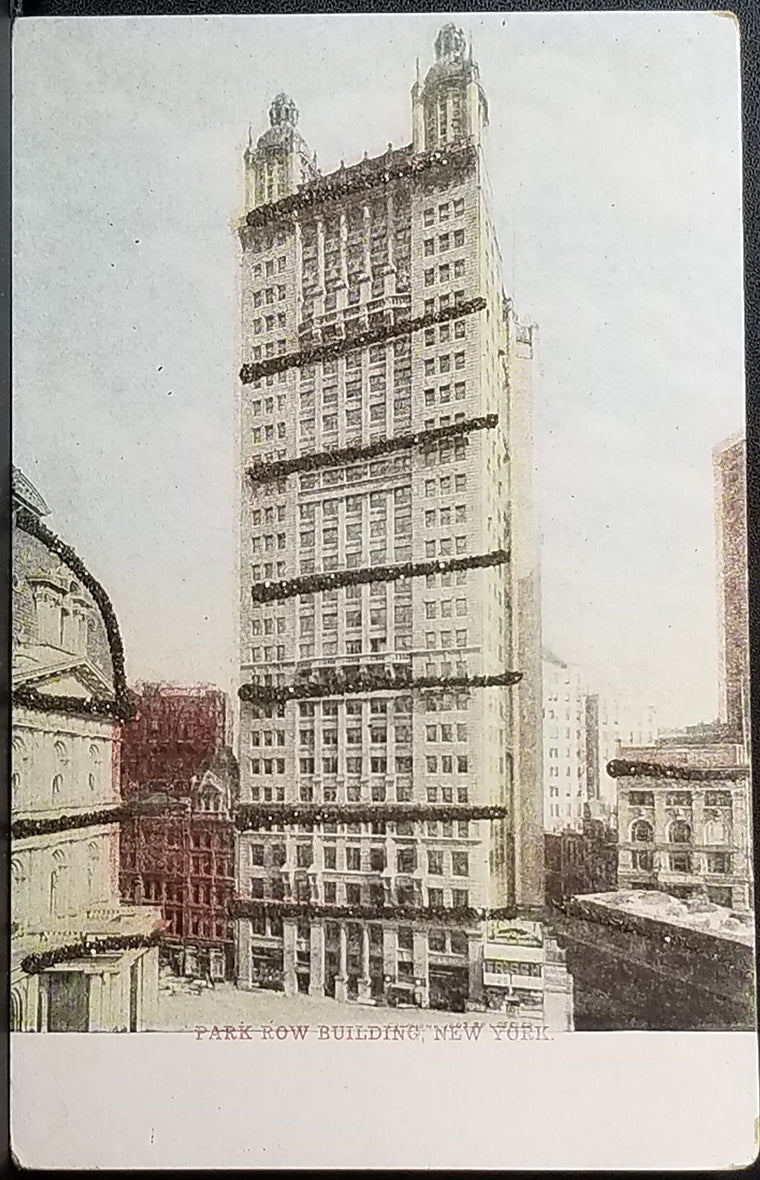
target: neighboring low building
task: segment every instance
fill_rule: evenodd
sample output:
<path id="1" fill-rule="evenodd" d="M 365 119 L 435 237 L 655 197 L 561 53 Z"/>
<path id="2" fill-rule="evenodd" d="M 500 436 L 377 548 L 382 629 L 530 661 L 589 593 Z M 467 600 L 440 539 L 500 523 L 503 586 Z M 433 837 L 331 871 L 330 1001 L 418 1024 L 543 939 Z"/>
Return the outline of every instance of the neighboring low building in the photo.
<path id="1" fill-rule="evenodd" d="M 617 884 L 618 850 L 617 831 L 598 819 L 584 818 L 582 831 L 568 830 L 545 834 L 546 903 L 560 905 L 568 898 L 576 894 L 604 892 L 615 888 Z"/>
<path id="2" fill-rule="evenodd" d="M 678 899 L 658 891 L 625 891 L 572 898 L 552 924 L 566 952 L 567 966 L 573 977 L 575 1024 L 577 1031 L 666 1030 L 755 1030 L 754 916 L 747 911 L 733 912 L 704 898 Z"/>
<path id="3" fill-rule="evenodd" d="M 483 990 L 486 1008 L 502 1011 L 516 1021 L 542 1025 L 553 1031 L 571 1031 L 573 1027 L 573 981 L 566 967 L 565 954 L 541 922 L 522 920 L 489 923 L 483 954 Z"/>
<path id="4" fill-rule="evenodd" d="M 159 911 L 153 907 L 122 905 L 118 893 L 119 822 L 122 815 L 119 778 L 120 723 L 127 707 L 121 642 L 111 602 L 77 556 L 41 522 L 49 511 L 38 492 L 16 468 L 13 473 L 12 818 L 11 1028 L 26 1031 L 138 1031 L 153 1026 L 157 1003 Z"/>
<path id="5" fill-rule="evenodd" d="M 685 897 L 701 892 L 718 904 L 745 911 L 753 906 L 749 768 L 743 762 L 743 747 L 723 742 L 706 743 L 701 732 L 695 742 L 689 743 L 681 736 L 680 745 L 668 740 L 653 747 L 621 750 L 621 757 L 608 765 L 608 772 L 618 781 L 619 886 L 662 890 L 674 896 Z"/>

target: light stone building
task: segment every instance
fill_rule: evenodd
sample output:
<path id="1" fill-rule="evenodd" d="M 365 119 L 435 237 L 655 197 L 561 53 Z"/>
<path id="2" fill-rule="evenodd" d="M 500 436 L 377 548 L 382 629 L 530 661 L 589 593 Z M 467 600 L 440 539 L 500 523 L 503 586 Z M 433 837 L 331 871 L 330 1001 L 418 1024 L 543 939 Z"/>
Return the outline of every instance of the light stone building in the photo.
<path id="1" fill-rule="evenodd" d="M 701 892 L 714 903 L 739 911 L 753 908 L 751 823 L 750 812 L 750 775 L 743 747 L 735 742 L 708 742 L 700 735 L 696 741 L 662 739 L 653 747 L 621 747 L 619 755 L 607 768 L 618 784 L 619 885 L 621 889 L 655 889 L 684 899 Z"/>
<path id="2" fill-rule="evenodd" d="M 586 702 L 580 670 L 562 660 L 547 649 L 543 651 L 543 731 L 544 827 L 546 832 L 557 832 L 567 829 L 581 830 L 585 803 L 588 797 L 586 737 Z"/>
<path id="3" fill-rule="evenodd" d="M 243 366 L 239 425 L 242 494 L 240 564 L 240 753 L 242 833 L 237 845 L 237 965 L 239 986 L 282 986 L 286 992 L 380 1001 L 405 992 L 418 1004 L 452 1008 L 484 1004 L 485 912 L 529 912 L 543 903 L 540 620 L 537 541 L 532 492 L 532 378 L 536 328 L 520 324 L 504 292 L 485 161 L 488 103 L 462 32 L 448 24 L 435 39 L 435 65 L 412 88 L 412 143 L 322 177 L 300 132 L 295 103 L 279 94 L 270 110 L 271 128 L 245 152 L 246 214 L 240 225 Z M 285 687 L 310 684 L 313 692 L 287 699 Z M 472 686 L 472 676 L 502 676 L 502 683 Z M 509 687 L 509 671 L 522 672 L 520 684 Z"/>
<path id="4" fill-rule="evenodd" d="M 49 511 L 38 492 L 19 471 L 13 470 L 13 653 L 11 909 L 11 1027 L 18 1031 L 138 1031 L 154 1023 L 157 998 L 158 950 L 153 944 L 161 914 L 153 908 L 121 905 L 118 892 L 119 700 L 120 641 L 107 596 L 71 551 L 41 521 Z"/>

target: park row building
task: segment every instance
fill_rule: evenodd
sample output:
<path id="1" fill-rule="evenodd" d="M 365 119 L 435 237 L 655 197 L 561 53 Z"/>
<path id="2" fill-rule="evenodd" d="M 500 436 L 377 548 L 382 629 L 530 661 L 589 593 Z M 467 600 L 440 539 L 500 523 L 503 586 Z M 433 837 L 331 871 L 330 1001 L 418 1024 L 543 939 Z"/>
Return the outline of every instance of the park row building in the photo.
<path id="1" fill-rule="evenodd" d="M 490 918 L 529 916 L 543 901 L 540 650 L 537 544 L 533 517 L 531 391 L 536 331 L 519 323 L 505 294 L 483 155 L 488 104 L 461 32 L 449 24 L 435 39 L 436 63 L 412 88 L 412 143 L 322 177 L 298 129 L 293 101 L 278 95 L 270 110 L 271 128 L 245 154 L 247 213 L 240 227 L 242 284 L 240 634 L 240 836 L 237 852 L 237 968 L 240 987 L 281 983 L 286 992 L 381 1000 L 405 988 L 417 1003 L 449 1007 L 508 1002 L 541 1020 L 544 982 L 540 950 L 522 972 L 520 955 L 496 949 L 484 967 Z M 544 935 L 531 928 L 524 938 L 540 947 Z M 502 953 L 511 964 L 509 971 L 492 967 Z"/>

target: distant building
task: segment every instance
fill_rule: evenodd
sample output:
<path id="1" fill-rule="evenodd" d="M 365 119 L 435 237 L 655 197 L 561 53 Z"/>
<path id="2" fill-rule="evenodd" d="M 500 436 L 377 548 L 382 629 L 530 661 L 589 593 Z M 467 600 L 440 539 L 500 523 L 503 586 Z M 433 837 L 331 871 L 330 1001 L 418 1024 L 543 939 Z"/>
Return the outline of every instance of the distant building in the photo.
<path id="1" fill-rule="evenodd" d="M 565 949 L 567 966 L 573 977 L 575 1026 L 578 1031 L 661 1030 L 755 1030 L 754 924 L 751 912 L 737 913 L 702 898 L 678 899 L 660 891 L 621 890 L 597 895 L 579 896 L 571 899 L 564 914 L 557 914 L 553 927 Z"/>
<path id="2" fill-rule="evenodd" d="M 621 748 L 619 758 L 610 763 L 608 771 L 618 783 L 619 885 L 626 888 L 661 890 L 683 899 L 700 892 L 716 903 L 741 911 L 753 906 L 749 771 L 742 746 L 725 740 L 707 741 L 708 727 L 697 727 L 697 731 L 659 740 L 655 747 Z"/>
<path id="3" fill-rule="evenodd" d="M 157 1000 L 159 911 L 152 907 L 121 904 L 118 891 L 118 857 L 120 808 L 119 753 L 121 723 L 126 703 L 121 642 L 109 597 L 70 548 L 49 531 L 42 519 L 50 511 L 37 491 L 16 468 L 13 473 L 12 811 L 11 876 L 11 1028 L 29 1031 L 140 1031 L 154 1025 Z"/>
<path id="4" fill-rule="evenodd" d="M 657 735 L 655 710 L 652 706 L 636 707 L 619 701 L 614 697 L 588 693 L 585 697 L 585 738 L 583 746 L 585 758 L 585 795 L 588 813 L 591 817 L 616 825 L 617 790 L 616 781 L 607 773 L 607 765 L 616 755 L 621 742 L 626 745 L 649 745 L 655 742 Z"/>
<path id="5" fill-rule="evenodd" d="M 229 910 L 234 884 L 234 836 L 233 811 L 238 795 L 238 768 L 228 742 L 227 700 L 222 690 L 208 686 L 146 685 L 131 696 L 137 716 L 125 726 L 123 766 L 124 793 L 139 810 L 123 824 L 120 880 L 123 895 L 135 901 L 149 901 L 160 906 L 168 927 L 162 945 L 162 957 L 179 973 L 222 979 L 233 973 L 234 932 Z"/>
<path id="6" fill-rule="evenodd" d="M 136 714 L 125 726 L 122 756 L 122 783 L 125 799 L 140 796 L 148 790 L 162 790 L 176 797 L 188 797 L 193 781 L 223 747 L 231 744 L 230 712 L 226 694 L 219 688 L 207 685 L 146 684 L 137 685 L 130 697 Z"/>
<path id="7" fill-rule="evenodd" d="M 736 435 L 717 446 L 713 452 L 715 500 L 719 622 L 720 716 L 738 736 L 738 740 L 746 742 L 749 736 L 749 652 L 746 475 L 746 445 L 743 437 Z"/>
<path id="8" fill-rule="evenodd" d="M 544 819 L 544 830 L 557 832 L 569 828 L 581 829 L 590 778 L 593 790 L 594 774 L 593 761 L 595 750 L 591 751 L 592 765 L 587 762 L 586 743 L 587 711 L 580 670 L 566 663 L 545 648 L 543 654 L 543 667 Z"/>
<path id="9" fill-rule="evenodd" d="M 545 863 L 547 904 L 561 905 L 572 895 L 605 892 L 616 888 L 618 861 L 617 831 L 597 818 L 584 818 L 582 830 L 567 829 L 561 832 L 545 832 Z"/>

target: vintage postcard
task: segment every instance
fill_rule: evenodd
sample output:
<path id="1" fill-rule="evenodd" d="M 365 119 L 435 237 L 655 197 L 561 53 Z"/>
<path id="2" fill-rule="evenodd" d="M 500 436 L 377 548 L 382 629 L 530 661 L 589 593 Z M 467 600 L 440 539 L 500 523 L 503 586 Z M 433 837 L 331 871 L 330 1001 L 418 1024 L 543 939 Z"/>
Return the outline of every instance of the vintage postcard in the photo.
<path id="1" fill-rule="evenodd" d="M 723 14 L 651 12 L 25 19 L 15 25 L 12 875 L 11 1003 L 14 1153 L 29 1167 L 384 1167 L 672 1169 L 741 1166 L 754 1159 L 757 1091 L 742 277 L 742 176 L 737 21 Z"/>

